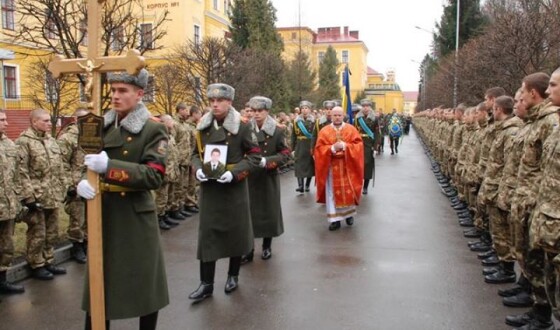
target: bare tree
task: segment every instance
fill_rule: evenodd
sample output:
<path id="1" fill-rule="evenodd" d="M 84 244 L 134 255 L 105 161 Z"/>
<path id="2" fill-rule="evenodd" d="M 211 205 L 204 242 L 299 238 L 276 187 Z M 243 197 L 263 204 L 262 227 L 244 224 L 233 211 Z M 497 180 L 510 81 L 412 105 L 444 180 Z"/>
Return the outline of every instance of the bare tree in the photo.
<path id="1" fill-rule="evenodd" d="M 76 105 L 76 102 L 68 102 L 68 100 L 75 100 L 77 80 L 71 77 L 54 78 L 47 69 L 51 58 L 49 57 L 39 57 L 38 60 L 30 65 L 29 73 L 26 77 L 25 84 L 31 90 L 35 91 L 31 98 L 36 107 L 48 110 L 52 115 L 53 128 L 51 133 L 54 136 L 56 132 L 56 123 L 60 116 L 64 114 L 68 114 L 72 112 L 72 107 Z"/>
<path id="2" fill-rule="evenodd" d="M 174 69 L 175 75 L 175 79 L 179 81 L 182 86 L 181 90 L 186 93 L 182 96 L 184 101 L 203 107 L 205 98 L 206 86 L 213 83 L 223 82 L 226 76 L 227 65 L 235 55 L 241 51 L 239 47 L 229 44 L 224 38 L 216 38 L 211 37 L 203 39 L 200 43 L 194 41 L 190 41 L 183 45 L 178 47 L 167 56 L 167 60 Z"/>
<path id="3" fill-rule="evenodd" d="M 87 26 L 87 10 L 85 1 L 65 0 L 19 0 L 15 9 L 18 18 L 13 35 L 13 41 L 19 44 L 25 44 L 65 56 L 67 58 L 84 58 L 88 41 Z M 159 17 L 155 17 L 148 23 L 143 22 L 143 13 L 139 12 L 143 6 L 143 2 L 139 0 L 114 0 L 105 2 L 102 11 L 102 29 L 100 56 L 118 55 L 129 49 L 138 49 L 142 54 L 164 47 L 158 43 L 166 34 L 164 27 L 165 22 L 168 21 L 168 11 L 163 12 Z M 108 108 L 109 102 L 109 90 L 105 86 L 102 90 L 102 109 Z M 86 81 L 80 74 L 76 77 L 84 87 Z M 105 84 L 104 77 L 102 83 Z"/>
<path id="4" fill-rule="evenodd" d="M 152 72 L 156 78 L 154 84 L 155 94 L 155 98 L 154 102 L 157 113 L 173 115 L 175 106 L 180 102 L 184 101 L 188 102 L 192 102 L 193 96 L 189 94 L 183 81 L 179 77 L 177 69 L 174 65 L 167 64 L 156 67 Z"/>

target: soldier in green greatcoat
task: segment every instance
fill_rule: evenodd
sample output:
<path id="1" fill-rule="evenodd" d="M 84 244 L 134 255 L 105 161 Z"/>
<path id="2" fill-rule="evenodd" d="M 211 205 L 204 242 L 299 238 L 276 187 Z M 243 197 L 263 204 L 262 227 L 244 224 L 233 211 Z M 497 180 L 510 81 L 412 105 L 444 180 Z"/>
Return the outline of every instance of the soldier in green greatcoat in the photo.
<path id="1" fill-rule="evenodd" d="M 261 159 L 261 155 L 256 136 L 250 125 L 242 121 L 241 115 L 231 106 L 235 92 L 232 86 L 224 84 L 212 84 L 208 86 L 207 94 L 212 110 L 202 117 L 197 127 L 195 151 L 192 158 L 196 177 L 200 182 L 200 215 L 197 257 L 200 261 L 200 272 L 201 282 L 198 288 L 189 295 L 189 299 L 198 302 L 212 295 L 216 261 L 222 258 L 230 258 L 227 281 L 225 287 L 226 295 L 237 289 L 238 278 L 242 255 L 249 253 L 253 245 L 253 231 L 251 221 L 247 176 L 257 168 Z M 209 179 L 202 170 L 206 148 L 212 150 L 217 146 L 221 148 L 227 147 L 226 162 L 226 171 L 217 179 Z"/>
<path id="2" fill-rule="evenodd" d="M 285 143 L 284 131 L 269 114 L 273 102 L 268 97 L 256 96 L 249 101 L 249 105 L 254 111 L 253 123 L 262 156 L 258 169 L 249 176 L 249 189 L 252 225 L 255 238 L 263 238 L 261 259 L 266 260 L 272 256 L 271 249 L 272 238 L 281 235 L 284 231 L 281 202 L 279 173 L 278 169 L 289 161 L 290 150 Z M 248 262 L 253 260 L 253 251 L 244 257 L 243 261 Z"/>
<path id="3" fill-rule="evenodd" d="M 301 114 L 296 117 L 293 126 L 292 138 L 291 138 L 294 151 L 295 163 L 295 175 L 298 181 L 298 187 L 295 191 L 302 193 L 304 192 L 304 178 L 305 180 L 305 191 L 308 193 L 312 177 L 315 175 L 313 155 L 313 135 L 315 134 L 316 126 L 315 119 L 311 114 L 312 104 L 308 101 L 301 101 L 300 104 Z"/>
<path id="4" fill-rule="evenodd" d="M 165 126 L 151 119 L 151 115 L 142 101 L 149 75 L 144 68 L 138 75 L 120 74 L 108 74 L 108 80 L 111 86 L 111 96 L 112 110 L 105 114 L 103 135 L 104 147 L 102 153 L 86 155 L 84 163 L 89 169 L 100 174 L 101 180 L 99 187 L 102 193 L 103 264 L 105 287 L 105 308 L 107 320 L 140 317 L 140 329 L 147 330 L 156 328 L 158 311 L 169 304 L 167 281 L 154 198 L 151 191 L 159 188 L 162 184 L 166 169 L 168 138 Z M 81 180 L 77 187 L 77 194 L 87 199 L 92 199 L 97 193 L 87 180 Z M 82 307 L 87 312 L 86 329 L 91 329 L 88 282 L 87 275 Z"/>
<path id="5" fill-rule="evenodd" d="M 374 103 L 368 99 L 362 99 L 360 102 L 362 109 L 359 113 L 357 113 L 354 120 L 354 124 L 361 136 L 364 144 L 364 182 L 362 192 L 363 195 L 367 194 L 367 190 L 371 179 L 375 184 L 375 161 L 374 154 L 378 147 L 379 139 L 382 138 L 378 120 L 372 109 L 374 107 Z"/>

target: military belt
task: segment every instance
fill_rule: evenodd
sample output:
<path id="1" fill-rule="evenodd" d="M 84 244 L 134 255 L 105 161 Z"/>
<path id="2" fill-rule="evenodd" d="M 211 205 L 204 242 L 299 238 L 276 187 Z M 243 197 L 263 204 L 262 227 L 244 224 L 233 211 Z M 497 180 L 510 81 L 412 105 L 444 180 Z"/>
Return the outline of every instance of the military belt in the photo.
<path id="1" fill-rule="evenodd" d="M 310 139 L 305 136 L 298 136 L 297 139 L 299 140 L 301 140 Z"/>
<path id="2" fill-rule="evenodd" d="M 100 183 L 100 191 L 105 192 L 128 192 L 143 191 L 145 190 L 141 190 L 122 186 L 112 184 L 104 183 Z"/>

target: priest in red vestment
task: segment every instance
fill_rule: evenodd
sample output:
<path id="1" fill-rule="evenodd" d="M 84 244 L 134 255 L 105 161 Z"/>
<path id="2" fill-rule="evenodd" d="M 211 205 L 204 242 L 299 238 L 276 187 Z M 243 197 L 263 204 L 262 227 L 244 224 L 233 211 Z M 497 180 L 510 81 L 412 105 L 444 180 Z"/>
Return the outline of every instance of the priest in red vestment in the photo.
<path id="1" fill-rule="evenodd" d="M 317 186 L 317 203 L 326 203 L 327 217 L 330 224 L 329 230 L 338 230 L 341 226 L 341 221 L 345 220 L 348 225 L 353 225 L 353 217 L 356 213 L 356 205 L 360 203 L 363 180 L 364 165 L 363 142 L 361 136 L 353 125 L 344 123 L 344 113 L 342 107 L 336 107 L 332 109 L 332 123 L 326 126 L 319 132 L 314 151 L 315 165 L 315 175 Z"/>

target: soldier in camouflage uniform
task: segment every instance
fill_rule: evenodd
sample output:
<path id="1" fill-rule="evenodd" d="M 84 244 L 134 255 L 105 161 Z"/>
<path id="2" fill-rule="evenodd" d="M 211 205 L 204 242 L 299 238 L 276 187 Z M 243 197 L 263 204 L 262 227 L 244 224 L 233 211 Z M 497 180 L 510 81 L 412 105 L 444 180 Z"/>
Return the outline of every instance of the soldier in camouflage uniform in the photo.
<path id="1" fill-rule="evenodd" d="M 64 210 L 69 216 L 69 224 L 67 232 L 68 238 L 72 244 L 71 253 L 71 257 L 77 262 L 81 264 L 86 263 L 86 232 L 85 209 L 85 202 L 77 195 L 76 188 L 77 185 L 85 173 L 84 158 L 84 154 L 78 146 L 78 126 L 76 122 L 77 117 L 85 115 L 90 111 L 84 108 L 79 108 L 73 114 L 72 121 L 63 128 L 59 134 L 57 141 L 61 150 L 65 173 L 70 175 L 70 179 L 66 188 L 66 196 L 64 202 Z"/>
<path id="2" fill-rule="evenodd" d="M 508 96 L 501 96 L 495 99 L 493 114 L 495 125 L 496 135 L 490 150 L 484 178 L 479 194 L 487 207 L 490 225 L 490 232 L 492 237 L 493 247 L 496 252 L 499 263 L 499 270 L 492 274 L 486 275 L 485 282 L 490 283 L 503 283 L 514 282 L 516 278 L 514 270 L 514 257 L 511 250 L 513 240 L 510 226 L 506 212 L 501 212 L 496 203 L 496 199 L 505 161 L 505 156 L 510 150 L 505 148 L 510 147 L 510 145 L 521 125 L 521 120 L 513 115 L 514 100 Z"/>
<path id="3" fill-rule="evenodd" d="M 536 73 L 527 76 L 523 79 L 521 97 L 522 101 L 528 110 L 527 120 L 530 127 L 524 143 L 517 179 L 518 184 L 513 199 L 511 213 L 512 223 L 514 227 L 514 240 L 516 255 L 521 269 L 531 284 L 533 293 L 534 303 L 531 311 L 534 318 L 530 322 L 531 329 L 554 329 L 551 319 L 551 307 L 548 301 L 545 288 L 545 276 L 544 272 L 545 252 L 541 247 L 530 243 L 529 220 L 531 213 L 537 202 L 538 191 L 542 182 L 542 165 L 543 145 L 545 141 L 559 122 L 557 112 L 559 108 L 545 101 L 546 91 L 550 77 L 544 73 Z"/>
<path id="4" fill-rule="evenodd" d="M 194 213 L 199 213 L 198 200 L 198 192 L 200 184 L 198 180 L 196 180 L 193 165 L 188 166 L 190 176 L 189 177 L 188 185 L 186 189 L 187 195 L 184 208 L 186 212 Z M 201 118 L 203 114 L 201 110 L 196 106 L 191 106 L 189 110 L 189 115 L 186 128 L 191 134 L 191 154 L 195 147 L 196 141 L 195 137 L 196 133 L 196 127 Z"/>
<path id="5" fill-rule="evenodd" d="M 194 141 L 190 129 L 190 125 L 188 124 L 189 112 L 188 106 L 184 103 L 179 103 L 176 107 L 176 115 L 175 120 L 176 122 L 173 129 L 175 144 L 178 151 L 178 164 L 180 168 L 180 179 L 173 183 L 174 187 L 174 195 L 170 198 L 179 198 L 179 200 L 174 202 L 180 204 L 172 211 L 168 213 L 170 217 L 177 220 L 184 220 L 195 212 L 188 212 L 185 208 L 187 201 L 187 195 L 188 187 L 191 182 L 190 167 L 190 159 L 192 152 L 192 145 Z M 173 220 L 167 218 L 168 222 Z"/>
<path id="6" fill-rule="evenodd" d="M 542 175 L 544 179 L 542 180 L 537 199 L 537 203 L 530 222 L 530 244 L 538 246 L 545 251 L 545 270 L 546 290 L 549 301 L 552 306 L 554 315 L 556 319 L 560 319 L 560 312 L 558 304 L 560 301 L 560 270 L 560 130 L 559 125 L 553 126 L 553 131 L 545 141 L 543 146 L 542 161 Z M 550 101 L 553 106 L 560 106 L 560 70 L 558 69 L 552 74 L 547 91 Z"/>
<path id="7" fill-rule="evenodd" d="M 31 127 L 22 132 L 16 141 L 18 148 L 18 173 L 21 184 L 21 190 L 20 197 L 22 201 L 29 209 L 29 213 L 24 220 L 28 226 L 27 235 L 27 260 L 32 270 L 32 277 L 43 280 L 53 280 L 53 275 L 66 274 L 66 269 L 54 265 L 54 245 L 58 235 L 58 210 L 64 194 L 63 187 L 67 186 L 66 182 L 61 182 L 61 178 L 67 178 L 63 173 L 63 166 L 60 149 L 54 138 L 49 135 L 52 125 L 50 114 L 44 110 L 39 109 L 31 111 Z"/>
<path id="8" fill-rule="evenodd" d="M 13 237 L 15 219 L 21 208 L 17 193 L 19 191 L 16 166 L 17 162 L 17 149 L 15 145 L 4 133 L 8 124 L 5 110 L 0 110 L 0 183 L 2 187 L 2 191 L 0 194 L 0 293 L 4 294 L 23 293 L 24 289 L 23 286 L 14 284 L 7 281 L 6 275 L 12 261 L 14 252 Z"/>
<path id="9" fill-rule="evenodd" d="M 175 122 L 171 116 L 167 115 L 163 115 L 160 119 L 161 121 L 166 127 L 169 134 L 168 147 L 168 154 L 165 174 L 162 186 L 156 191 L 155 199 L 159 226 L 161 230 L 168 230 L 180 223 L 170 218 L 170 214 L 178 212 L 179 206 L 179 202 L 183 196 L 175 196 L 177 193 L 176 188 L 180 185 L 177 185 L 180 175 L 179 161 L 178 156 L 179 154 L 174 137 L 176 133 L 175 127 Z"/>

